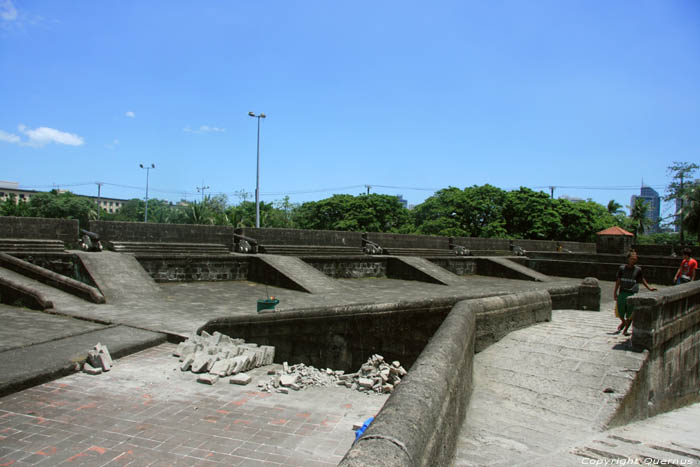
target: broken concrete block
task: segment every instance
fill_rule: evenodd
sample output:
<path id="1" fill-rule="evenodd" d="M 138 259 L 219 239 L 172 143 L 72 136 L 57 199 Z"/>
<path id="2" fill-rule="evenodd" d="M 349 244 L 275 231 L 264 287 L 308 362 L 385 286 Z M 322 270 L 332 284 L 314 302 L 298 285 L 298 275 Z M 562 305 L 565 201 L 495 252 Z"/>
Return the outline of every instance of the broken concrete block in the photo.
<path id="1" fill-rule="evenodd" d="M 88 363 L 85 363 L 83 367 L 83 372 L 92 375 L 98 375 L 102 373 L 102 369 L 99 367 L 95 367 Z"/>
<path id="2" fill-rule="evenodd" d="M 250 383 L 252 379 L 251 376 L 248 375 L 244 373 L 239 373 L 239 374 L 232 376 L 229 381 L 230 384 L 246 385 Z"/>
<path id="3" fill-rule="evenodd" d="M 290 386 L 296 383 L 299 379 L 299 375 L 295 373 L 293 374 L 285 374 L 281 375 L 279 381 L 281 386 Z"/>
<path id="4" fill-rule="evenodd" d="M 279 388 L 278 388 L 276 392 L 284 394 L 288 394 L 289 390 L 287 388 L 283 387 Z"/>
<path id="5" fill-rule="evenodd" d="M 228 360 L 219 360 L 214 363 L 209 371 L 210 374 L 216 375 L 222 377 L 227 376 L 228 368 Z"/>
<path id="6" fill-rule="evenodd" d="M 210 385 L 214 385 L 219 379 L 219 377 L 215 375 L 209 374 L 202 374 L 197 378 L 197 382 Z"/>
<path id="7" fill-rule="evenodd" d="M 369 378 L 362 378 L 362 377 L 358 379 L 358 383 L 360 387 L 368 389 L 372 388 L 374 384 L 373 380 Z"/>

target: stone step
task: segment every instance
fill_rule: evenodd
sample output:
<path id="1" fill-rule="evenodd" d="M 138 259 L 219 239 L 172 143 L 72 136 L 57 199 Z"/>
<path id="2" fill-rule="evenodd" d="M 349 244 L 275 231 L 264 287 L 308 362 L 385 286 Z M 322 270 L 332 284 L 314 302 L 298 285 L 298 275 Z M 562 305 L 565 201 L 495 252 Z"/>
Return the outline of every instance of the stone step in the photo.
<path id="1" fill-rule="evenodd" d="M 230 253 L 228 247 L 222 244 L 194 243 L 188 243 L 146 242 L 128 242 L 114 241 L 112 242 L 106 242 L 106 246 L 113 251 L 123 253 L 140 253 L 163 254 L 226 254 Z"/>
<path id="2" fill-rule="evenodd" d="M 330 278 L 315 268 L 298 258 L 291 256 L 263 254 L 257 257 L 264 263 L 267 264 L 269 268 L 273 268 L 277 273 L 285 277 L 296 285 L 298 289 L 314 294 L 323 294 L 335 292 L 343 289 L 338 282 Z"/>
<path id="3" fill-rule="evenodd" d="M 354 247 L 330 246 L 295 245 L 261 245 L 261 253 L 280 255 L 295 256 L 358 256 L 365 255 L 364 251 L 360 248 Z"/>
<path id="4" fill-rule="evenodd" d="M 384 253 L 389 255 L 400 256 L 430 257 L 431 256 L 456 256 L 453 250 L 445 249 L 434 249 L 412 248 L 384 248 Z"/>
<path id="5" fill-rule="evenodd" d="M 64 242 L 60 240 L 44 239 L 20 239 L 2 238 L 0 241 L 0 251 L 7 252 L 61 252 L 65 251 L 65 247 Z"/>

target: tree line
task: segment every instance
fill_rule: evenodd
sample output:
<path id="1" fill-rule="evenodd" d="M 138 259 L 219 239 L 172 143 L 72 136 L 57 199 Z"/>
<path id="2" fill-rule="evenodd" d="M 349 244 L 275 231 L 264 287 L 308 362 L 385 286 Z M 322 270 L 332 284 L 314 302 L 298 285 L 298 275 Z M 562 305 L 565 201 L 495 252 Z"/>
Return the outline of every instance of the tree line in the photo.
<path id="1" fill-rule="evenodd" d="M 646 217 L 648 205 L 638 197 L 629 216 L 625 215 L 620 204 L 611 199 L 606 207 L 591 200 L 577 201 L 561 198 L 553 199 L 548 194 L 523 187 L 509 192 L 487 184 L 463 188 L 451 187 L 441 189 L 411 210 L 404 207 L 397 197 L 383 194 L 338 194 L 318 201 L 291 203 L 288 196 L 278 202 L 260 202 L 260 222 L 262 227 L 377 232 L 465 237 L 510 238 L 588 242 L 595 242 L 596 232 L 616 225 L 634 233 L 639 243 L 678 243 L 678 236 L 671 233 L 648 235 L 649 221 Z M 176 203 L 158 199 L 148 199 L 148 220 L 155 223 L 181 223 L 251 227 L 255 225 L 255 203 L 247 199 L 247 193 L 240 192 L 241 202 L 231 205 L 225 195 L 207 196 L 200 201 L 183 201 Z M 16 203 L 11 197 L 0 204 L 0 215 L 78 219 L 82 228 L 90 220 L 98 218 L 97 206 L 94 200 L 68 192 L 54 191 L 34 195 L 29 201 Z M 684 204 L 681 214 L 685 231 L 700 236 L 700 186 L 687 184 L 682 188 L 674 184 L 678 177 L 674 177 L 666 196 L 683 196 Z M 117 213 L 98 212 L 101 220 L 140 222 L 145 218 L 146 202 L 136 198 L 125 202 Z M 698 166 L 685 163 L 682 167 L 686 180 Z"/>

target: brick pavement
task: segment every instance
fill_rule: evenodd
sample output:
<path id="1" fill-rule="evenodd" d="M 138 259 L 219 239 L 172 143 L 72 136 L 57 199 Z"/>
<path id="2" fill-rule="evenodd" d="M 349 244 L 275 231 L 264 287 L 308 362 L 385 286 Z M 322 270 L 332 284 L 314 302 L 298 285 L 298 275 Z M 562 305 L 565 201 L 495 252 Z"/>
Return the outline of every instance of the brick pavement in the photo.
<path id="1" fill-rule="evenodd" d="M 112 371 L 95 377 L 79 373 L 5 397 L 0 399 L 0 466 L 53 465 L 113 466 L 122 465 L 231 465 L 240 466 L 273 465 L 325 466 L 337 464 L 354 440 L 352 425 L 377 413 L 386 399 L 384 395 L 365 394 L 342 387 L 312 388 L 286 394 L 257 392 L 256 380 L 267 379 L 265 367 L 251 372 L 253 383 L 244 387 L 221 381 L 213 386 L 196 383 L 196 375 L 178 370 L 178 359 L 171 356 L 174 344 L 164 344 L 118 360 Z"/>

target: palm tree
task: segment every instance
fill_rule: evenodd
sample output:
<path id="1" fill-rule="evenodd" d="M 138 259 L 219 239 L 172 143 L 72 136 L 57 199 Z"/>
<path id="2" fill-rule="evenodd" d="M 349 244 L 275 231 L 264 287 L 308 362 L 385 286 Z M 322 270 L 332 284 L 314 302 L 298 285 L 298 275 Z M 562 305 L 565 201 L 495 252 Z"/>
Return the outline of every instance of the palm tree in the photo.
<path id="1" fill-rule="evenodd" d="M 698 241 L 700 244 L 700 186 L 696 186 L 690 193 L 681 213 L 683 225 L 689 232 L 694 233 L 698 235 Z"/>
<path id="2" fill-rule="evenodd" d="M 622 206 L 622 205 L 618 203 L 614 200 L 610 200 L 607 205 L 607 209 L 608 211 L 611 215 L 615 215 L 621 212 Z"/>
<path id="3" fill-rule="evenodd" d="M 635 198 L 634 205 L 629 207 L 631 210 L 629 217 L 633 220 L 634 238 L 636 243 L 638 234 L 644 234 L 646 225 L 647 227 L 652 221 L 646 217 L 649 207 L 648 203 L 642 198 Z"/>

